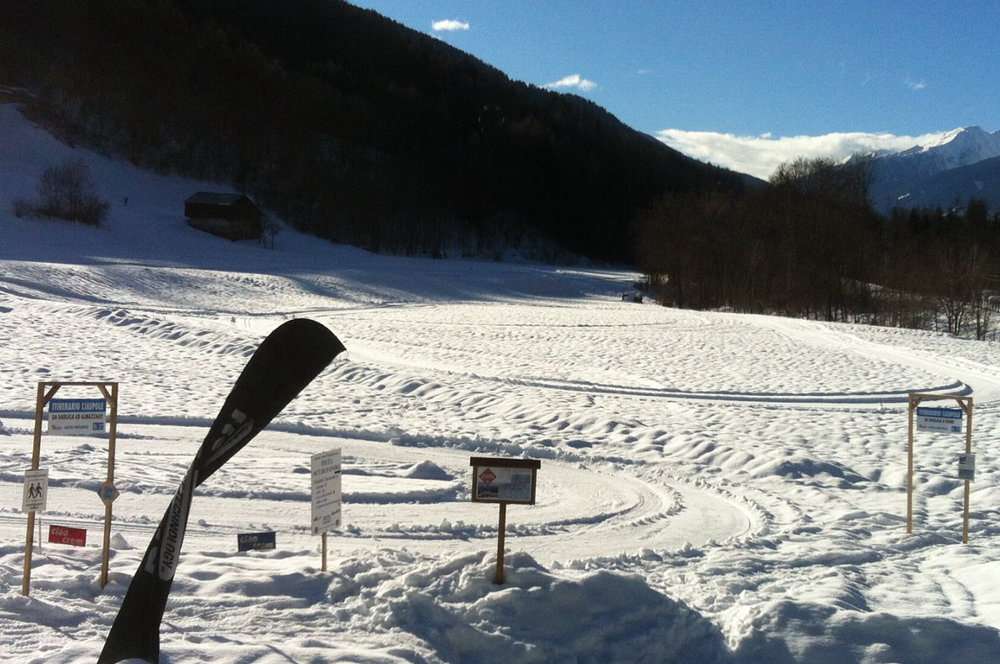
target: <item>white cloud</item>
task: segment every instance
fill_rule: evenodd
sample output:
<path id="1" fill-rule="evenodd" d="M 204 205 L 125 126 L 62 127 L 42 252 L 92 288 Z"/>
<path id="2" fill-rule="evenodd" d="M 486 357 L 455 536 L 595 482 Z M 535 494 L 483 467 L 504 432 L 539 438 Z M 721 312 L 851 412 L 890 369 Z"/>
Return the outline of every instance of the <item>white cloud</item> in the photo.
<path id="1" fill-rule="evenodd" d="M 447 18 L 446 20 L 440 20 L 432 22 L 432 29 L 435 31 L 446 31 L 469 30 L 471 25 L 469 23 Z"/>
<path id="2" fill-rule="evenodd" d="M 598 87 L 596 82 L 583 78 L 578 74 L 572 74 L 558 81 L 546 85 L 545 87 L 552 88 L 560 88 L 575 87 L 585 92 L 590 91 Z"/>
<path id="3" fill-rule="evenodd" d="M 657 132 L 657 137 L 667 145 L 691 157 L 764 179 L 768 178 L 780 164 L 799 158 L 830 158 L 839 161 L 857 153 L 877 152 L 881 150 L 900 151 L 917 145 L 924 146 L 938 144 L 948 132 L 932 133 L 919 136 L 901 136 L 885 133 L 846 132 L 815 136 L 774 137 L 770 132 L 759 136 L 740 136 L 729 134 L 666 129 Z"/>
<path id="4" fill-rule="evenodd" d="M 909 77 L 905 78 L 905 84 L 912 90 L 917 91 L 925 89 L 927 86 L 926 82 L 919 80 L 915 80 Z"/>

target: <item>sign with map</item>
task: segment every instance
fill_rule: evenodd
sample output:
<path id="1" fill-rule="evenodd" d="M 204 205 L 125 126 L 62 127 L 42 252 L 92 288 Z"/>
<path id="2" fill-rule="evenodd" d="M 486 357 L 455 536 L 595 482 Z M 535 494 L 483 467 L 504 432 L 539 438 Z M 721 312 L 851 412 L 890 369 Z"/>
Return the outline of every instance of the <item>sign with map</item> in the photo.
<path id="1" fill-rule="evenodd" d="M 472 500 L 476 502 L 484 502 L 534 504 L 537 469 L 541 466 L 539 460 L 472 457 L 470 464 L 473 468 Z"/>

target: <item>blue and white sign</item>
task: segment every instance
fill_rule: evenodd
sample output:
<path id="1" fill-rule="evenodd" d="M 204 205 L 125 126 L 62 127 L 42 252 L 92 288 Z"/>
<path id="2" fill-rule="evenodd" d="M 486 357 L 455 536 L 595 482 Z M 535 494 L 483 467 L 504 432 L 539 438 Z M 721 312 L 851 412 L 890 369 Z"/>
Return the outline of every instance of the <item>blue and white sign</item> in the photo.
<path id="1" fill-rule="evenodd" d="M 102 433 L 106 431 L 106 415 L 107 403 L 105 399 L 51 399 L 49 403 L 48 419 L 49 425 L 48 432 L 53 434 L 70 435 L 77 435 L 97 433 Z"/>
<path id="2" fill-rule="evenodd" d="M 924 431 L 955 433 L 962 433 L 963 410 L 959 408 L 947 408 L 917 407 L 917 430 Z"/>

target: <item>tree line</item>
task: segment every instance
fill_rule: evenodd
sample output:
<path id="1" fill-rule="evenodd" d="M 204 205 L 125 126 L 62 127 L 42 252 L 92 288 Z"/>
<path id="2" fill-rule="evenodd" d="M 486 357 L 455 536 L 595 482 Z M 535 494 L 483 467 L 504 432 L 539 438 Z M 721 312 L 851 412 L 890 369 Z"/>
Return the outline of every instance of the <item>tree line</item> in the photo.
<path id="1" fill-rule="evenodd" d="M 948 332 L 986 338 L 992 329 L 992 317 L 1000 290 L 1000 212 L 991 212 L 981 199 L 953 209 L 897 209 L 887 218 L 873 211 L 868 194 L 872 176 L 870 160 L 856 159 L 842 166 L 825 159 L 801 159 L 781 165 L 767 185 L 735 195 L 714 190 L 665 195 L 640 215 L 638 252 L 641 267 L 664 302 L 683 307 L 777 314 L 826 320 L 933 329 L 942 319 Z"/>

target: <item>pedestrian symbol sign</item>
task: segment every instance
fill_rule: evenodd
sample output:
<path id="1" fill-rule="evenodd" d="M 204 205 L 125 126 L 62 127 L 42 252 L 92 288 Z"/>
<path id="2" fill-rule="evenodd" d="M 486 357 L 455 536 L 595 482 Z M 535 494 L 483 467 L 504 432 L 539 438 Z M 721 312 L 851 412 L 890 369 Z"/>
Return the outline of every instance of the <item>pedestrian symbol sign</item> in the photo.
<path id="1" fill-rule="evenodd" d="M 44 511 L 46 506 L 48 479 L 48 469 L 41 469 L 39 470 L 29 470 L 25 472 L 24 483 L 22 507 L 22 512 L 27 513 L 37 511 Z"/>

